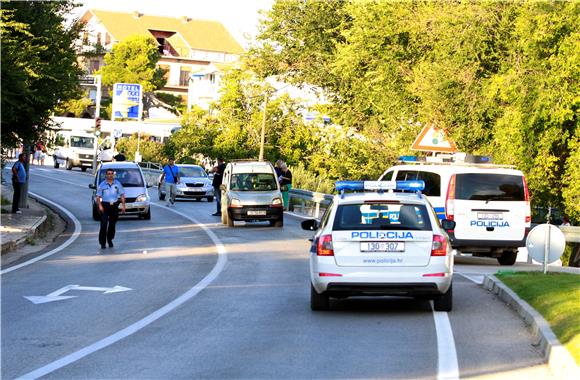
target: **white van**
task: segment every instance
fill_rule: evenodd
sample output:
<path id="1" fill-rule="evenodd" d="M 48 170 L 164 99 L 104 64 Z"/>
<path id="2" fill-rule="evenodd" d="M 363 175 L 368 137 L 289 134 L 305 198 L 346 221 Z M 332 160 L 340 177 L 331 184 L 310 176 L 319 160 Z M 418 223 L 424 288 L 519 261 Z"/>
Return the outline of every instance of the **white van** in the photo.
<path id="1" fill-rule="evenodd" d="M 269 221 L 270 225 L 278 227 L 283 227 L 283 209 L 282 196 L 274 167 L 269 162 L 257 161 L 235 161 L 227 164 L 222 180 L 221 191 L 221 205 L 222 223 L 234 227 L 234 221 Z"/>
<path id="2" fill-rule="evenodd" d="M 475 256 L 495 257 L 501 265 L 512 265 L 516 262 L 518 247 L 525 247 L 525 240 L 531 227 L 531 214 L 528 189 L 523 173 L 510 167 L 487 164 L 449 163 L 409 162 L 408 164 L 396 165 L 385 171 L 379 180 L 425 180 L 424 193 L 431 203 L 440 220 L 445 219 L 456 221 L 456 229 L 448 231 L 452 247 L 466 253 L 471 253 Z"/>

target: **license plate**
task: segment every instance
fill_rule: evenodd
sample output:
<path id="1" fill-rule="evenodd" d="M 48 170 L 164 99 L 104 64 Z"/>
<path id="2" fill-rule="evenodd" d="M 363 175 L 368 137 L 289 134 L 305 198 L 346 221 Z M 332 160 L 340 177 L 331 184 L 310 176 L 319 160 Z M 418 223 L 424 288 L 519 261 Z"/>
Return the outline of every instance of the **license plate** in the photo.
<path id="1" fill-rule="evenodd" d="M 267 214 L 265 210 L 248 210 L 247 213 L 247 215 L 252 216 L 266 216 Z"/>
<path id="2" fill-rule="evenodd" d="M 363 252 L 401 252 L 405 251 L 405 242 L 360 242 L 360 251 Z"/>
<path id="3" fill-rule="evenodd" d="M 503 220 L 503 214 L 501 213 L 492 213 L 482 212 L 478 212 L 477 214 L 477 218 L 480 220 Z"/>

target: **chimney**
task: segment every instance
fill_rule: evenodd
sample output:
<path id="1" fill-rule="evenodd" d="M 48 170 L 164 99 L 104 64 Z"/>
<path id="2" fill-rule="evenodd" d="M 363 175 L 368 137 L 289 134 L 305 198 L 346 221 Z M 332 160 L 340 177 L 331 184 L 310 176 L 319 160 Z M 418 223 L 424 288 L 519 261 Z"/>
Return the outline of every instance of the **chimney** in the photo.
<path id="1" fill-rule="evenodd" d="M 143 14 L 138 12 L 139 11 L 134 11 L 133 14 L 133 18 L 135 19 L 139 19 L 142 15 L 143 17 Z"/>

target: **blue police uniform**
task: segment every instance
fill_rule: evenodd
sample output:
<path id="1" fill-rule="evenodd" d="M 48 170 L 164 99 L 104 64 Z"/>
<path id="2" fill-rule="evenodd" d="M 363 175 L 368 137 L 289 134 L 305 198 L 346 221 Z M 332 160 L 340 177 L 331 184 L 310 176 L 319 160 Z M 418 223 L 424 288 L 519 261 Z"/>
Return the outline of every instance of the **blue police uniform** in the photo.
<path id="1" fill-rule="evenodd" d="M 118 219 L 119 209 L 119 203 L 121 198 L 125 193 L 124 189 L 120 182 L 116 180 L 109 184 L 105 179 L 98 186 L 96 195 L 101 199 L 101 204 L 103 207 L 103 211 L 101 214 L 101 221 L 99 235 L 99 242 L 102 248 L 106 248 L 105 242 L 108 242 L 109 246 L 113 248 L 113 240 L 115 236 L 116 228 L 116 223 Z"/>

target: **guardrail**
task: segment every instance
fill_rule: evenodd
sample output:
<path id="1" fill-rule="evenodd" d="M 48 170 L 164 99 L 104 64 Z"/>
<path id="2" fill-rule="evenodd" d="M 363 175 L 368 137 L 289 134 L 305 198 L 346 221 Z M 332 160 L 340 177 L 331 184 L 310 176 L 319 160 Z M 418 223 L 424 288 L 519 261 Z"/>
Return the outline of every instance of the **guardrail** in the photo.
<path id="1" fill-rule="evenodd" d="M 293 189 L 289 191 L 289 210 L 298 214 L 319 219 L 320 219 L 324 212 L 332 202 L 334 196 L 327 194 L 321 193 L 298 189 Z"/>

